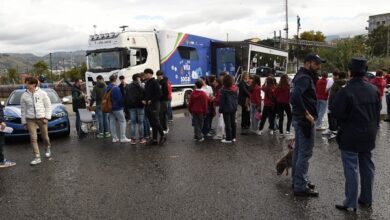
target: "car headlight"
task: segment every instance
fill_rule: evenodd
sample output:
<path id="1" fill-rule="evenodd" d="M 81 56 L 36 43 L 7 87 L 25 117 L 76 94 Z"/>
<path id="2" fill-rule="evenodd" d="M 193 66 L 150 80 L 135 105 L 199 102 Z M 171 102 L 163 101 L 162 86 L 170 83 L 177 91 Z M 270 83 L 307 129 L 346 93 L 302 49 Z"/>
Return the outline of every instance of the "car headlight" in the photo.
<path id="1" fill-rule="evenodd" d="M 9 116 L 5 115 L 4 117 L 5 121 L 12 121 L 16 119 L 16 117 Z"/>
<path id="2" fill-rule="evenodd" d="M 52 117 L 55 118 L 61 118 L 66 116 L 67 115 L 66 112 L 60 112 L 53 114 Z"/>

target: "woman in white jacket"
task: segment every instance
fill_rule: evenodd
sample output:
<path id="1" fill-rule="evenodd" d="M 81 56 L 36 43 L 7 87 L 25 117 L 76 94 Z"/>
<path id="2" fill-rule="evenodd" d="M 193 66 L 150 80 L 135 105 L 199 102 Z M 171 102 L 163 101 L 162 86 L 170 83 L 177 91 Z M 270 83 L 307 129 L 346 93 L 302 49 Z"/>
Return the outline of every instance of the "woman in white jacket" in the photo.
<path id="1" fill-rule="evenodd" d="M 33 150 L 34 156 L 35 157 L 30 163 L 30 165 L 35 165 L 41 163 L 41 159 L 38 145 L 37 140 L 37 127 L 39 127 L 41 133 L 41 137 L 46 147 L 46 157 L 51 157 L 51 146 L 48 134 L 48 122 L 51 118 L 52 111 L 51 108 L 51 102 L 46 92 L 39 88 L 37 79 L 32 77 L 28 77 L 25 82 L 27 89 L 21 96 L 21 116 L 22 124 L 28 129 Z"/>

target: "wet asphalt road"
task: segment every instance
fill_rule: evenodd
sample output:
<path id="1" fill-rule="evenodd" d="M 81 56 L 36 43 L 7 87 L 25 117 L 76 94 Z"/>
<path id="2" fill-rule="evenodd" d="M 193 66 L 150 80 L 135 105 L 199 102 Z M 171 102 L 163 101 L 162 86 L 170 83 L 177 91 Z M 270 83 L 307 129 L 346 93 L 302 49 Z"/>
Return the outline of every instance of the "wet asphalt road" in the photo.
<path id="1" fill-rule="evenodd" d="M 390 123 L 382 123 L 374 155 L 376 166 L 376 175 L 373 211 L 359 209 L 357 214 L 345 214 L 335 209 L 333 204 L 342 202 L 344 180 L 339 150 L 335 142 L 324 140 L 318 133 L 310 170 L 311 181 L 316 184 L 320 194 L 320 198 L 296 198 L 292 196 L 290 177 L 276 175 L 275 163 L 287 150 L 286 139 L 276 135 L 272 136 L 238 135 L 236 145 L 224 145 L 214 140 L 207 140 L 201 144 L 192 141 L 193 136 L 190 119 L 183 109 L 174 110 L 175 117 L 165 146 L 131 146 L 127 144 L 113 144 L 110 139 L 100 140 L 89 137 L 78 140 L 73 130 L 70 138 L 52 138 L 53 152 L 53 160 L 45 160 L 39 165 L 32 168 L 29 164 L 32 154 L 28 141 L 20 141 L 7 144 L 4 151 L 7 157 L 17 162 L 17 166 L 0 170 L 0 219 L 390 219 Z"/>

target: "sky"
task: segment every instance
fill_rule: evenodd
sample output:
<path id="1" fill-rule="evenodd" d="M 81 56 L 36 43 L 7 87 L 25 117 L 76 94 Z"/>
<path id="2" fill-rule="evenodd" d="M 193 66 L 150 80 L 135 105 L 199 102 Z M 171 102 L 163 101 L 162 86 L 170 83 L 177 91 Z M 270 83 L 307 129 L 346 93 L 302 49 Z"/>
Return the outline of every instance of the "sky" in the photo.
<path id="1" fill-rule="evenodd" d="M 38 55 L 44 55 L 51 52 L 83 50 L 87 49 L 88 36 L 94 33 L 120 32 L 119 26 L 128 25 L 131 30 L 173 30 L 223 40 L 229 35 L 229 40 L 242 40 L 257 37 L 262 39 L 273 38 L 273 32 L 282 30 L 282 35 L 285 36 L 285 0 L 197 0 L 193 1 L 175 0 L 0 0 L 0 53 L 32 53 Z M 290 37 L 296 34 L 297 22 L 297 14 L 301 19 L 301 32 L 310 30 L 321 31 L 327 36 L 331 35 L 350 36 L 367 33 L 366 29 L 368 16 L 377 14 L 390 13 L 390 0 L 373 0 L 369 1 L 357 0 L 295 0 L 288 2 L 289 32 Z"/>

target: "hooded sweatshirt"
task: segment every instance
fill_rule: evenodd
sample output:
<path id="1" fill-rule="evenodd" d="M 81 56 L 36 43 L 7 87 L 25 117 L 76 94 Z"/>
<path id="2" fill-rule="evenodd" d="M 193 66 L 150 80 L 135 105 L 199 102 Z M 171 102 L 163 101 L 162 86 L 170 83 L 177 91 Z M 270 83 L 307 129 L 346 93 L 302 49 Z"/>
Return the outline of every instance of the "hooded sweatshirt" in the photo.
<path id="1" fill-rule="evenodd" d="M 102 98 L 104 94 L 105 90 L 107 86 L 104 82 L 96 82 L 98 83 L 94 86 L 92 91 L 91 94 L 90 106 L 94 106 L 93 105 L 96 101 L 96 106 L 100 106 L 101 104 Z"/>
<path id="2" fill-rule="evenodd" d="M 335 80 L 331 88 L 329 93 L 328 108 L 330 111 L 333 107 L 333 105 L 334 99 L 337 93 L 346 85 L 347 81 L 346 79 L 338 79 L 336 80 Z"/>
<path id="3" fill-rule="evenodd" d="M 238 99 L 237 87 L 234 85 L 229 88 L 223 87 L 221 90 L 220 106 L 219 111 L 221 113 L 234 113 L 237 111 Z"/>
<path id="4" fill-rule="evenodd" d="M 106 91 L 107 92 L 111 90 L 112 90 L 112 95 L 111 99 L 112 103 L 112 111 L 119 111 L 123 110 L 124 107 L 122 94 L 120 89 L 118 86 L 111 83 L 111 84 L 107 86 Z"/>
<path id="5" fill-rule="evenodd" d="M 317 81 L 316 86 L 316 91 L 317 99 L 320 100 L 327 100 L 328 98 L 328 92 L 326 91 L 327 79 L 326 77 L 322 77 L 321 79 Z"/>
<path id="6" fill-rule="evenodd" d="M 386 86 L 386 80 L 384 78 L 380 77 L 375 77 L 375 78 L 371 80 L 371 83 L 377 87 L 380 93 L 381 99 L 384 95 L 384 91 Z"/>
<path id="7" fill-rule="evenodd" d="M 191 94 L 188 107 L 189 112 L 193 114 L 207 114 L 208 110 L 208 97 L 206 93 L 201 89 L 195 89 Z"/>
<path id="8" fill-rule="evenodd" d="M 275 100 L 276 96 L 275 92 L 275 88 L 274 86 L 270 88 L 265 86 L 263 86 L 262 89 L 263 90 L 265 95 L 264 100 L 264 106 L 268 106 L 273 107 L 275 104 Z"/>
<path id="9" fill-rule="evenodd" d="M 258 85 L 254 85 L 256 86 L 252 88 L 249 94 L 250 100 L 251 103 L 257 105 L 255 106 L 260 106 L 261 102 L 261 87 Z"/>

